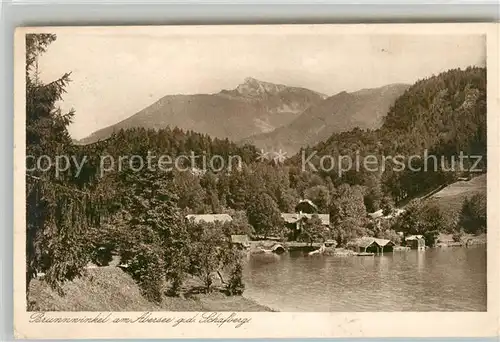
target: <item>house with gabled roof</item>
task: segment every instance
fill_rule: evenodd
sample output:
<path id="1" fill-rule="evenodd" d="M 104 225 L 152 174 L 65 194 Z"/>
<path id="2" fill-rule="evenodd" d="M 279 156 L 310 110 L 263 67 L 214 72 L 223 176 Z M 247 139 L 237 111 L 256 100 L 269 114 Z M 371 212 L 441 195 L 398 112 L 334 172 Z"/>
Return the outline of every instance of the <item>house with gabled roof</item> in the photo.
<path id="1" fill-rule="evenodd" d="M 217 222 L 221 223 L 232 222 L 232 218 L 230 215 L 226 214 L 201 214 L 199 215 L 193 214 L 186 216 L 186 219 L 195 223 L 202 223 L 200 222 L 213 223 Z"/>
<path id="2" fill-rule="evenodd" d="M 308 199 L 304 199 L 299 202 L 295 208 L 296 212 L 294 213 L 281 213 L 281 217 L 282 217 L 286 225 L 290 230 L 291 239 L 293 240 L 297 238 L 301 233 L 305 223 L 309 220 L 316 216 L 320 219 L 323 226 L 329 228 L 330 224 L 330 214 L 322 214 L 318 213 L 318 208 L 312 201 Z"/>

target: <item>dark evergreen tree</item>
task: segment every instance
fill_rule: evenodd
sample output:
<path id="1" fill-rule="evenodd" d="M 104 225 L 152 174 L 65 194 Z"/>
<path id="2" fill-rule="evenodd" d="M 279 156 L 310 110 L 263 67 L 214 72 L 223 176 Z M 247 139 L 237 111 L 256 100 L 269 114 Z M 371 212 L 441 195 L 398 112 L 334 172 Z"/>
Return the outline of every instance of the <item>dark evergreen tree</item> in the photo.
<path id="1" fill-rule="evenodd" d="M 477 194 L 469 198 L 465 198 L 462 207 L 459 217 L 458 228 L 463 230 L 468 233 L 474 234 L 478 234 L 486 232 L 487 217 L 486 194 Z"/>
<path id="2" fill-rule="evenodd" d="M 63 113 L 55 104 L 61 100 L 71 76 L 68 72 L 60 78 L 49 83 L 43 83 L 38 76 L 38 58 L 57 37 L 52 34 L 26 34 L 26 155 L 30 158 L 26 159 L 26 186 L 26 284 L 28 292 L 31 279 L 39 272 L 44 272 L 46 281 L 52 286 L 60 290 L 60 283 L 80 275 L 91 256 L 92 252 L 90 248 L 89 227 L 99 224 L 103 209 L 99 202 L 100 196 L 94 193 L 89 181 L 93 179 L 97 169 L 86 168 L 80 178 L 73 174 L 74 166 L 65 174 L 57 174 L 53 167 L 43 171 L 48 165 L 42 165 L 42 169 L 36 166 L 36 161 L 43 155 L 55 160 L 57 156 L 63 156 L 72 152 L 71 140 L 67 128 L 73 118 L 74 112 Z"/>

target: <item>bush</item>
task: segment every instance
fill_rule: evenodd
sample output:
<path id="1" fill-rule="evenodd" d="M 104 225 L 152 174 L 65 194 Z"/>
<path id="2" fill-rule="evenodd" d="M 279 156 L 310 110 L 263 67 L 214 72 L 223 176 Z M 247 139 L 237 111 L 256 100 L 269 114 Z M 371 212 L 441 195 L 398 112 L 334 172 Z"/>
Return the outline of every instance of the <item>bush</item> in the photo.
<path id="1" fill-rule="evenodd" d="M 423 235 L 427 246 L 434 246 L 440 231 L 446 226 L 446 221 L 438 205 L 433 202 L 423 202 L 416 200 L 406 206 L 406 211 L 395 220 L 391 230 L 401 231 L 406 235 Z"/>
<path id="2" fill-rule="evenodd" d="M 99 266 L 108 266 L 110 262 L 111 262 L 113 257 L 111 248 L 103 246 L 101 246 L 96 249 L 93 256 L 92 257 L 92 262 Z"/>
<path id="3" fill-rule="evenodd" d="M 454 233 L 452 238 L 453 238 L 454 243 L 455 242 L 461 242 L 464 236 L 464 232 L 463 230 L 459 230 L 459 231 Z"/>
<path id="4" fill-rule="evenodd" d="M 240 295 L 244 292 L 245 286 L 243 282 L 243 275 L 241 262 L 237 262 L 234 266 L 228 283 L 226 286 L 227 293 L 231 296 L 236 295 Z"/>
<path id="5" fill-rule="evenodd" d="M 121 259 L 128 263 L 127 271 L 138 283 L 144 296 L 150 301 L 158 303 L 162 301 L 162 287 L 165 279 L 164 274 L 164 266 L 161 257 L 161 249 L 143 244 L 132 253 L 128 255 L 124 254 Z"/>
<path id="6" fill-rule="evenodd" d="M 221 225 L 217 223 L 208 223 L 204 222 L 198 223 L 191 222 L 189 231 L 191 235 L 190 262 L 189 273 L 199 278 L 204 284 L 206 293 L 212 292 L 213 278 L 224 266 L 229 264 L 232 251 L 230 239 L 228 236 L 224 235 L 223 230 Z"/>

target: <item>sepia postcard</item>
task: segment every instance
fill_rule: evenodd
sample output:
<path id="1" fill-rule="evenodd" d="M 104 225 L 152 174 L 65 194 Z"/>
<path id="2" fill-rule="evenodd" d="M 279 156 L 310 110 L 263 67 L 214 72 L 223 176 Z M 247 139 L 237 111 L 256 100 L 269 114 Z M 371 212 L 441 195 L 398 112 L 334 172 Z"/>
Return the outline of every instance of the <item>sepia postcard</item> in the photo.
<path id="1" fill-rule="evenodd" d="M 17 338 L 294 338 L 347 337 L 491 337 L 499 335 L 500 216 L 497 209 L 499 198 L 499 24 L 463 24 L 271 25 L 92 27 L 25 27 L 16 29 L 14 65 L 15 144 L 14 159 L 14 331 Z"/>

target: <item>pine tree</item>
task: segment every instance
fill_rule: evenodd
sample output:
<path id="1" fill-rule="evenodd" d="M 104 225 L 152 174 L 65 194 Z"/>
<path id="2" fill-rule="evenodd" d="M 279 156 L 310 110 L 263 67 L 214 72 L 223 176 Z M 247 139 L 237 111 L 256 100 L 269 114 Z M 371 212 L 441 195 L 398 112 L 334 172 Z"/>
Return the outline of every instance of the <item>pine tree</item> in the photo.
<path id="1" fill-rule="evenodd" d="M 26 285 L 28 294 L 30 282 L 39 272 L 44 272 L 46 281 L 53 287 L 60 290 L 60 283 L 81 274 L 90 257 L 88 228 L 100 221 L 100 207 L 90 189 L 86 189 L 86 182 L 72 175 L 61 176 L 56 174 L 54 170 L 43 171 L 36 168 L 36 160 L 44 154 L 54 160 L 57 155 L 64 155 L 72 149 L 70 136 L 66 127 L 71 123 L 74 112 L 64 113 L 55 105 L 61 98 L 69 81 L 69 73 L 64 74 L 61 78 L 45 84 L 38 77 L 38 58 L 57 37 L 52 34 L 26 34 L 26 140 L 27 170 L 33 170 L 26 173 Z M 96 172 L 95 168 L 86 172 L 85 177 L 92 178 L 89 173 Z"/>

